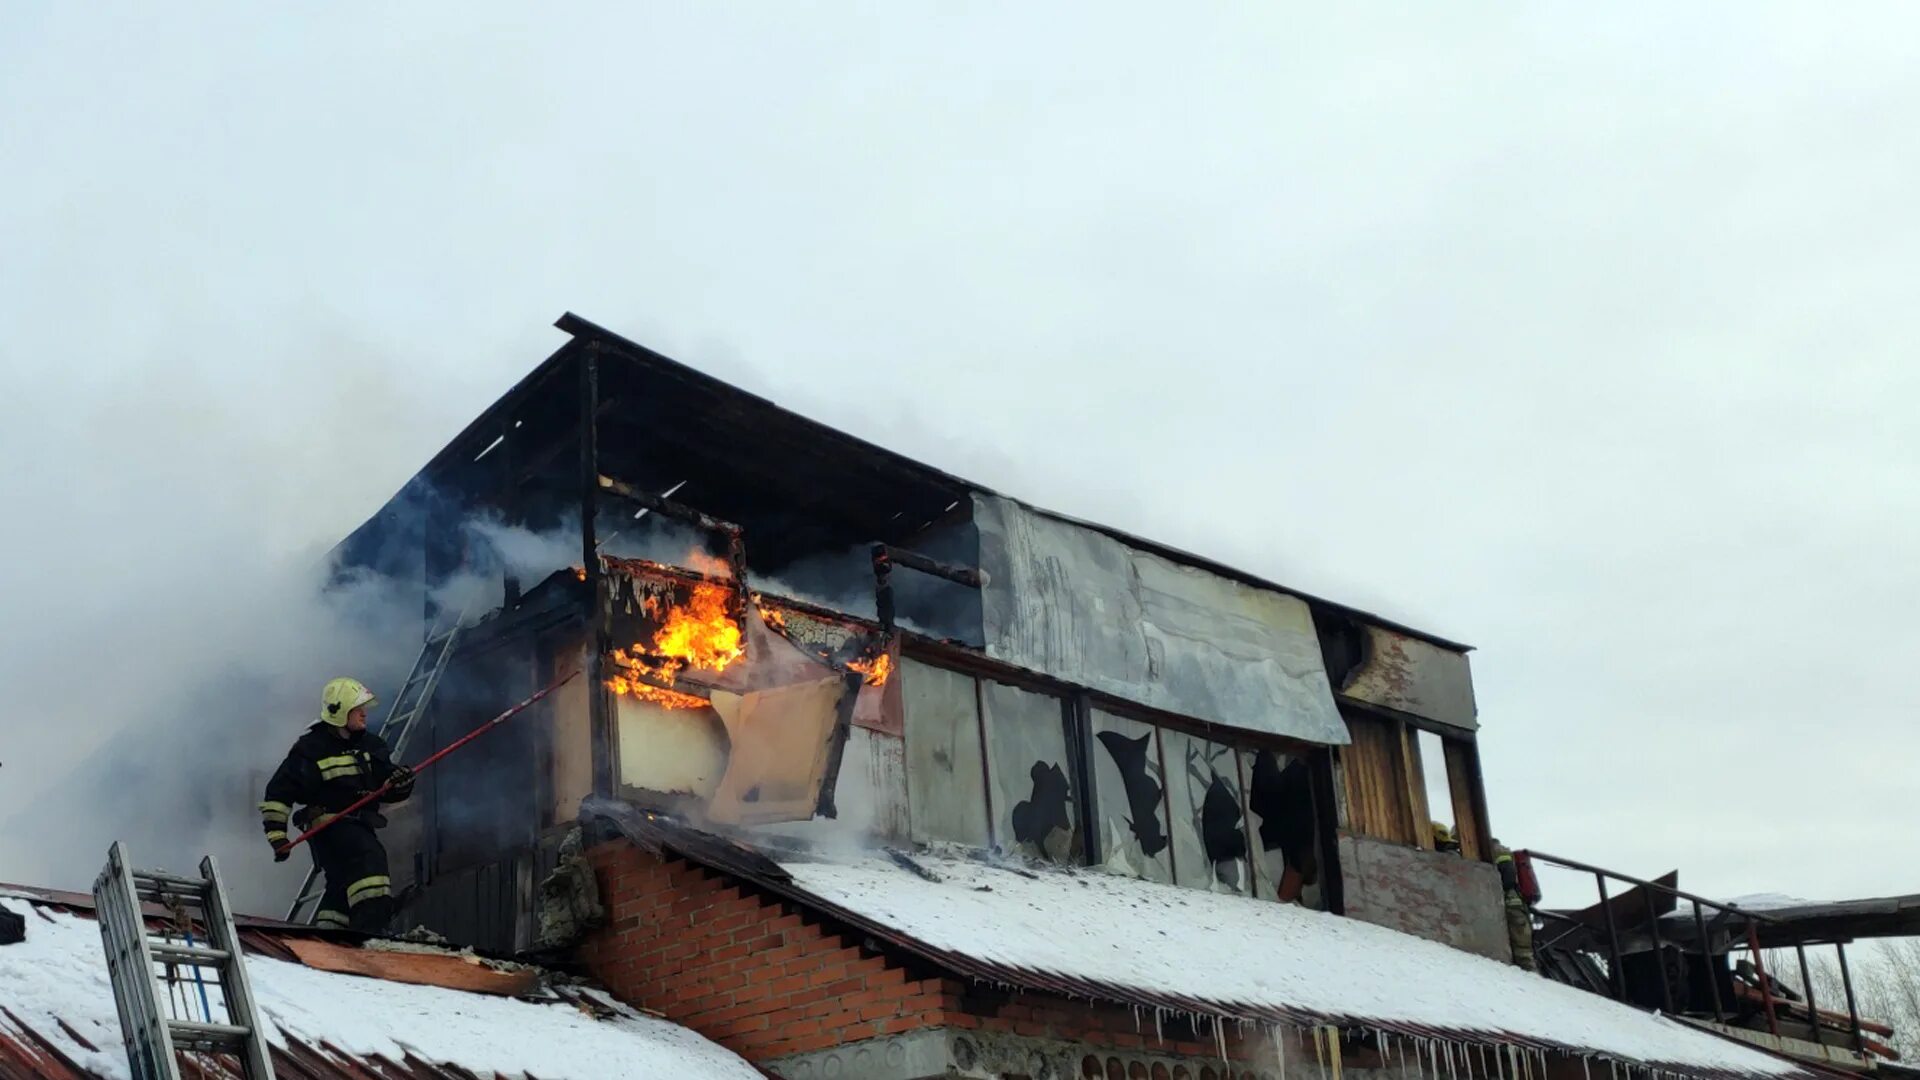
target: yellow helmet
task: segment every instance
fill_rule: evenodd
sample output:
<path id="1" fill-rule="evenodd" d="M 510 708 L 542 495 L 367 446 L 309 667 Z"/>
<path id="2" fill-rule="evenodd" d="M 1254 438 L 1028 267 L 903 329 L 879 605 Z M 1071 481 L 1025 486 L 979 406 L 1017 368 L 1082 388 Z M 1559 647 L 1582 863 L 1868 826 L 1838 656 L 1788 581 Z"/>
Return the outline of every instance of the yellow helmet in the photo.
<path id="1" fill-rule="evenodd" d="M 346 726 L 349 712 L 356 708 L 374 704 L 377 698 L 364 685 L 355 679 L 342 677 L 329 681 L 323 689 L 320 721 L 338 727 Z"/>

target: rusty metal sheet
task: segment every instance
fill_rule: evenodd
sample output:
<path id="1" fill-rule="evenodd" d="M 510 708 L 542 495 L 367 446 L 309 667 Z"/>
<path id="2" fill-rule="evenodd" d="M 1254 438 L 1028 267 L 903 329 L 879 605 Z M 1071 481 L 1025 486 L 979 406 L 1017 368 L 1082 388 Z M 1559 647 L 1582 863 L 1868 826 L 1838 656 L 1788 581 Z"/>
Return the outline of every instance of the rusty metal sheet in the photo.
<path id="1" fill-rule="evenodd" d="M 1344 696 L 1368 704 L 1389 708 L 1470 732 L 1477 729 L 1476 710 L 1467 655 L 1389 629 L 1365 624 L 1366 645 L 1361 664 L 1350 674 L 1340 691 Z"/>
<path id="2" fill-rule="evenodd" d="M 1337 711 L 1308 605 L 1296 596 L 1243 583 L 1133 547 L 1106 533 L 1029 509 L 1018 502 L 984 494 L 975 496 L 975 519 L 981 535 L 981 564 L 989 579 L 984 591 L 986 652 L 990 657 L 1144 705 L 1233 728 L 1327 745 L 1345 745 L 1350 738 Z"/>

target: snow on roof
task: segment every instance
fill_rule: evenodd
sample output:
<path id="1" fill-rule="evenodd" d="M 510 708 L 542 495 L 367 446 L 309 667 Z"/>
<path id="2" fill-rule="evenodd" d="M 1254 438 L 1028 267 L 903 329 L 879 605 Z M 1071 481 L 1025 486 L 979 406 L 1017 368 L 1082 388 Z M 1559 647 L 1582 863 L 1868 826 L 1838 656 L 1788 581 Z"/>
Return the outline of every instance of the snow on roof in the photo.
<path id="1" fill-rule="evenodd" d="M 710 1080 L 757 1080 L 763 1074 L 732 1053 L 687 1029 L 634 1012 L 602 997 L 595 1002 L 618 1015 L 601 1021 L 562 999 L 550 1004 L 325 972 L 270 957 L 249 956 L 247 971 L 274 1047 L 318 1047 L 360 1057 L 458 1066 L 481 1075 Z M 60 908 L 1 898 L 0 907 L 27 917 L 26 940 L 0 948 L 0 1040 L 50 1043 L 88 1073 L 115 1078 L 130 1076 L 97 923 Z"/>
<path id="2" fill-rule="evenodd" d="M 1097 872 L 1021 871 L 950 856 L 914 856 L 915 861 L 941 881 L 929 881 L 881 857 L 843 863 L 781 861 L 796 886 L 818 898 L 940 950 L 966 955 L 1010 972 L 1009 983 L 1028 973 L 1211 1005 L 1228 1017 L 1297 1012 L 1359 1026 L 1400 1024 L 1506 1041 L 1530 1040 L 1634 1063 L 1713 1073 L 1788 1075 L 1801 1072 L 1794 1064 L 1664 1018 L 1481 957 L 1360 921 L 1265 901 L 1156 884 Z"/>
<path id="3" fill-rule="evenodd" d="M 1728 903 L 1743 909 L 1755 911 L 1763 911 L 1815 906 L 1823 902 L 1809 900 L 1782 893 L 1756 893 L 1732 898 Z"/>

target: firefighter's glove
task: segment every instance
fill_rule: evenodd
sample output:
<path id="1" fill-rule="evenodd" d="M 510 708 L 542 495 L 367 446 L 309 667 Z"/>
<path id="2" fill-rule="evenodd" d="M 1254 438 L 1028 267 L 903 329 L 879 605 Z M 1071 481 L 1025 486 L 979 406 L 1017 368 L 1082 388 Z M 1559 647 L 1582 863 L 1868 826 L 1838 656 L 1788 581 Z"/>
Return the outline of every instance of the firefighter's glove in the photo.
<path id="1" fill-rule="evenodd" d="M 404 766 L 396 766 L 387 783 L 387 791 L 382 800 L 386 802 L 396 802 L 403 801 L 411 795 L 415 781 L 414 771 Z"/>
<path id="2" fill-rule="evenodd" d="M 274 852 L 274 861 L 277 863 L 284 862 L 290 857 L 291 851 L 286 845 L 286 841 L 273 841 L 269 840 Z"/>

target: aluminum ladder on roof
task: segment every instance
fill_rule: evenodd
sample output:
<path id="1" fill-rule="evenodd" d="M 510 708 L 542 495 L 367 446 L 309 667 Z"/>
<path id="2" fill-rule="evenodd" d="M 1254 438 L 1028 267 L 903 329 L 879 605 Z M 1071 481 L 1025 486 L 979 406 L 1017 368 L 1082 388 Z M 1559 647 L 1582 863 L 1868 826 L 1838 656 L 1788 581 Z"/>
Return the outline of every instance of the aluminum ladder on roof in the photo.
<path id="1" fill-rule="evenodd" d="M 211 855 L 202 859 L 198 878 L 131 869 L 124 843 L 113 842 L 106 865 L 94 884 L 96 911 L 133 1080 L 180 1080 L 176 1051 L 237 1056 L 245 1080 L 272 1080 L 274 1075 L 223 882 Z M 173 909 L 176 923 L 168 930 L 150 933 L 142 905 L 145 900 Z M 178 975 L 183 969 L 198 989 L 197 997 Z M 160 979 L 168 980 L 179 996 L 162 993 Z M 193 925 L 201 925 L 205 942 L 195 939 Z M 217 988 L 217 999 L 208 993 L 210 982 Z"/>
<path id="2" fill-rule="evenodd" d="M 463 626 L 465 612 L 463 608 L 452 616 L 444 631 L 439 624 L 432 628 L 402 686 L 394 698 L 377 732 L 388 741 L 390 756 L 395 763 L 402 763 L 417 728 L 417 721 L 425 712 L 454 651 Z M 318 915 L 318 904 L 325 892 L 317 866 L 309 869 L 286 916 L 288 922 L 310 922 Z M 302 913 L 311 904 L 313 908 Z"/>

